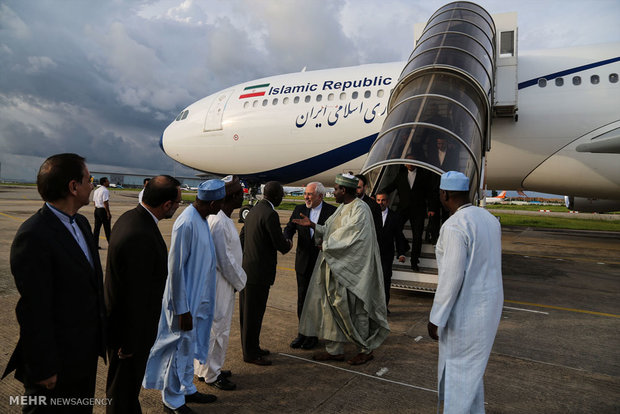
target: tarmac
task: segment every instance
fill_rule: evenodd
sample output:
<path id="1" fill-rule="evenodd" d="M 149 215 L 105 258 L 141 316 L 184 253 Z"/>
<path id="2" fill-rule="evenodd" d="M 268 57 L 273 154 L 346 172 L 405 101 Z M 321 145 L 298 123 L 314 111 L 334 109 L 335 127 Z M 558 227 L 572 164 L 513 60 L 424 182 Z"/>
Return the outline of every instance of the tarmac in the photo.
<path id="1" fill-rule="evenodd" d="M 502 234 L 505 307 L 485 376 L 485 405 L 487 413 L 620 413 L 620 233 L 505 227 Z M 296 286 L 293 251 L 279 256 L 276 281 L 271 290 L 261 336 L 261 347 L 271 350 L 272 366 L 262 367 L 242 362 L 237 306 L 233 320 L 225 369 L 232 370 L 237 391 L 220 391 L 194 379 L 199 391 L 217 395 L 217 402 L 205 405 L 189 404 L 197 413 L 434 413 L 437 408 L 437 343 L 428 337 L 426 327 L 433 298 L 431 293 L 392 290 L 389 320 L 391 333 L 382 346 L 374 351 L 375 359 L 366 364 L 353 367 L 344 362 L 319 363 L 311 360 L 312 351 L 290 349 L 289 343 L 297 335 Z M 43 205 L 34 187 L 4 187 L 0 188 L 0 369 L 4 369 L 18 338 L 18 327 L 14 310 L 18 297 L 9 266 L 10 244 L 19 225 Z M 11 374 L 0 382 L 0 413 L 21 412 L 14 398 L 22 394 L 24 388 Z M 113 221 L 137 203 L 137 192 L 112 190 L 110 201 Z M 143 389 L 140 397 L 144 413 L 162 413 L 160 391 Z M 100 360 L 94 412 L 104 413 L 106 366 Z M 164 239 L 169 243 L 173 220 L 159 222 Z M 93 224 L 93 204 L 80 210 Z M 290 211 L 279 211 L 282 226 L 288 221 Z M 105 267 L 107 250 L 104 246 L 100 256 Z M 352 357 L 356 351 L 349 345 L 346 357 Z"/>

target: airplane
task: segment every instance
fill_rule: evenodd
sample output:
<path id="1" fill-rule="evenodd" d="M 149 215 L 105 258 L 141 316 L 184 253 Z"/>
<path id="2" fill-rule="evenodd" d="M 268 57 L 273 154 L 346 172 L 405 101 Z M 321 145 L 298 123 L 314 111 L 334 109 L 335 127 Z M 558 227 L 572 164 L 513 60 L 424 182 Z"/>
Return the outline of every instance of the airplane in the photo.
<path id="1" fill-rule="evenodd" d="M 495 204 L 507 201 L 505 200 L 507 191 L 503 190 L 498 196 L 494 197 L 485 197 L 485 203 L 488 204 Z"/>
<path id="2" fill-rule="evenodd" d="M 570 195 L 572 209 L 599 211 L 602 204 L 608 210 L 620 210 L 620 83 L 620 43 L 536 51 L 519 51 L 516 12 L 491 16 L 479 6 L 466 2 L 455 2 L 442 7 L 430 18 L 427 26 L 416 24 L 416 46 L 409 61 L 300 72 L 267 77 L 232 86 L 187 106 L 165 130 L 160 139 L 160 147 L 171 158 L 191 168 L 217 175 L 236 174 L 253 188 L 272 179 L 296 187 L 316 180 L 332 186 L 337 173 L 350 172 L 367 174 L 376 187 L 392 176 L 397 165 L 409 163 L 439 174 L 445 170 L 429 160 L 434 144 L 429 141 L 431 133 L 447 139 L 449 148 L 458 152 L 455 167 L 468 175 L 472 182 L 472 200 L 480 198 L 481 188 L 500 188 Z M 463 29 L 461 22 L 470 16 L 474 27 Z M 446 56 L 442 62 L 430 61 L 428 56 Z M 453 20 L 449 13 L 460 15 Z"/>

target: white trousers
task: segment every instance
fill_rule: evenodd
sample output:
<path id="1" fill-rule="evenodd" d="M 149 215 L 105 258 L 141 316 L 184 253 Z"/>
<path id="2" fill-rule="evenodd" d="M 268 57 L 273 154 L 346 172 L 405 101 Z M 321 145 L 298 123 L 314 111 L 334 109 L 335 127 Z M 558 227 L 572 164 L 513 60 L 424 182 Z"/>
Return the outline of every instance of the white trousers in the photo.
<path id="1" fill-rule="evenodd" d="M 209 353 L 205 364 L 201 364 L 196 360 L 194 360 L 194 366 L 195 374 L 200 377 L 204 377 L 206 383 L 210 383 L 215 382 L 220 373 L 224 363 L 228 345 L 230 333 L 230 328 L 234 309 L 235 297 L 234 289 L 232 285 L 222 278 L 218 278 L 213 324 L 212 325 L 209 344 Z"/>

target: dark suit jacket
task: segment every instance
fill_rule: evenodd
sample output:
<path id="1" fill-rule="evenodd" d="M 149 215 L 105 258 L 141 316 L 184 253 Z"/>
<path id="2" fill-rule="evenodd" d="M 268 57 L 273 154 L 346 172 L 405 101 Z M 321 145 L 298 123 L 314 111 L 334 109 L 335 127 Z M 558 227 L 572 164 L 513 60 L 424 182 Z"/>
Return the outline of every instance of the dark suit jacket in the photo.
<path id="1" fill-rule="evenodd" d="M 408 171 L 403 165 L 397 175 L 394 181 L 383 189 L 389 194 L 396 189 L 398 191 L 399 201 L 396 211 L 405 219 L 413 215 L 425 215 L 427 210 L 427 203 L 430 202 L 435 183 L 434 174 L 422 168 L 417 168 L 416 177 L 413 186 L 410 186 L 408 180 Z M 432 204 L 428 207 L 434 207 Z"/>
<path id="2" fill-rule="evenodd" d="M 162 298 L 167 277 L 167 247 L 153 218 L 143 206 L 139 205 L 137 207 L 124 213 L 116 222 L 112 231 L 108 250 L 105 285 L 105 298 L 108 315 L 108 345 L 113 349 L 123 348 L 124 353 L 143 352 L 148 353 L 155 340 L 161 309 Z"/>
<path id="3" fill-rule="evenodd" d="M 385 222 L 382 226 L 382 230 L 380 234 L 379 243 L 380 252 L 382 259 L 394 258 L 395 250 L 398 254 L 398 256 L 404 255 L 409 249 L 409 245 L 403 233 L 403 221 L 401 217 L 392 210 L 388 209 L 388 213 Z"/>
<path id="4" fill-rule="evenodd" d="M 371 211 L 377 237 L 379 240 L 382 224 L 381 209 L 379 205 L 375 200 L 368 196 L 365 193 L 361 199 L 369 206 Z"/>
<path id="5" fill-rule="evenodd" d="M 310 209 L 303 204 L 296 206 L 284 230 L 284 237 L 292 240 L 296 231 L 298 236 L 296 251 L 295 266 L 296 273 L 307 274 L 313 270 L 319 250 L 310 234 L 310 227 L 301 226 L 293 223 L 292 219 L 301 219 L 300 213 L 308 217 L 310 216 Z M 336 207 L 323 201 L 317 223 L 323 225 L 329 216 L 335 212 Z"/>
<path id="6" fill-rule="evenodd" d="M 242 266 L 247 275 L 247 284 L 272 285 L 275 280 L 277 260 L 277 252 L 286 253 L 291 249 L 289 243 L 285 238 L 280 227 L 279 216 L 267 200 L 260 200 L 249 212 L 240 235 L 243 251 L 243 257 Z"/>
<path id="7" fill-rule="evenodd" d="M 20 327 L 20 338 L 3 376 L 16 369 L 15 378 L 23 382 L 34 383 L 57 374 L 59 379 L 90 366 L 93 356 L 99 355 L 105 358 L 104 333 L 105 316 L 102 273 L 99 256 L 88 220 L 78 213 L 75 219 L 84 236 L 94 263 L 93 268 L 69 231 L 45 204 L 41 209 L 20 226 L 13 241 L 10 255 L 11 269 L 20 297 L 15 311 Z"/>

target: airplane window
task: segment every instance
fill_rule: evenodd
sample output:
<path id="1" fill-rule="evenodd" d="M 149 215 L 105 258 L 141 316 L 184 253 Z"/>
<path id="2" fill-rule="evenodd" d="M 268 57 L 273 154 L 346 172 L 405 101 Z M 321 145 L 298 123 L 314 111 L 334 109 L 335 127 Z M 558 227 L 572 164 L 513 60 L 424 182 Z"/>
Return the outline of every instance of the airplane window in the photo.
<path id="1" fill-rule="evenodd" d="M 573 85 L 577 86 L 581 84 L 581 80 L 580 76 L 574 76 L 572 80 L 573 84 Z"/>
<path id="2" fill-rule="evenodd" d="M 370 98 L 371 94 L 371 93 L 368 89 L 366 92 L 365 90 L 364 97 L 366 98 Z"/>
<path id="3" fill-rule="evenodd" d="M 299 95 L 298 97 L 297 95 L 294 99 L 294 103 L 296 104 L 299 103 L 300 99 Z"/>
<path id="4" fill-rule="evenodd" d="M 377 97 L 383 97 L 384 95 L 384 90 L 381 89 L 377 91 Z"/>
<path id="5" fill-rule="evenodd" d="M 612 83 L 617 83 L 618 81 L 618 75 L 617 73 L 613 73 L 609 75 L 609 81 Z"/>
<path id="6" fill-rule="evenodd" d="M 249 101 L 245 101 L 244 104 L 244 109 L 247 109 L 248 108 L 250 104 Z"/>
<path id="7" fill-rule="evenodd" d="M 256 100 L 254 100 L 252 105 L 254 108 L 258 106 L 258 101 Z"/>
<path id="8" fill-rule="evenodd" d="M 352 99 L 357 99 L 358 97 L 358 92 L 356 91 L 355 90 L 352 94 Z"/>
<path id="9" fill-rule="evenodd" d="M 190 110 L 185 110 L 182 114 L 181 120 L 183 120 L 187 118 L 189 111 Z"/>
<path id="10" fill-rule="evenodd" d="M 262 103 L 262 106 L 267 106 L 268 104 L 268 100 L 266 99 L 264 99 Z"/>
<path id="11" fill-rule="evenodd" d="M 341 93 L 340 94 L 340 100 L 345 100 L 346 98 L 346 94 L 347 93 L 343 92 Z"/>
<path id="12" fill-rule="evenodd" d="M 182 112 L 176 117 L 175 121 L 179 121 L 181 119 L 183 112 Z"/>
<path id="13" fill-rule="evenodd" d="M 328 100 L 331 101 L 335 100 L 334 99 L 334 94 L 332 93 L 331 92 L 328 96 Z"/>
<path id="14" fill-rule="evenodd" d="M 500 57 L 507 57 L 514 56 L 514 31 L 507 32 L 500 32 Z"/>
<path id="15" fill-rule="evenodd" d="M 311 101 L 311 96 L 309 95 L 307 95 L 304 100 L 307 104 L 308 103 Z"/>
<path id="16" fill-rule="evenodd" d="M 283 100 L 283 104 L 288 104 L 289 102 L 289 97 L 285 97 Z"/>
<path id="17" fill-rule="evenodd" d="M 563 86 L 564 82 L 563 78 L 561 77 L 559 77 L 555 79 L 555 85 L 559 87 L 562 86 Z"/>
<path id="18" fill-rule="evenodd" d="M 318 102 L 322 101 L 322 95 L 320 94 L 316 96 L 316 101 Z"/>
<path id="19" fill-rule="evenodd" d="M 597 85 L 595 84 L 599 84 L 600 80 L 599 76 L 597 75 L 592 75 L 591 78 L 591 83 Z"/>
<path id="20" fill-rule="evenodd" d="M 538 86 L 542 88 L 547 86 L 547 80 L 544 78 L 540 78 L 538 81 Z"/>
<path id="21" fill-rule="evenodd" d="M 272 105 L 277 105 L 278 101 L 277 97 L 276 99 L 275 97 L 272 102 Z"/>

